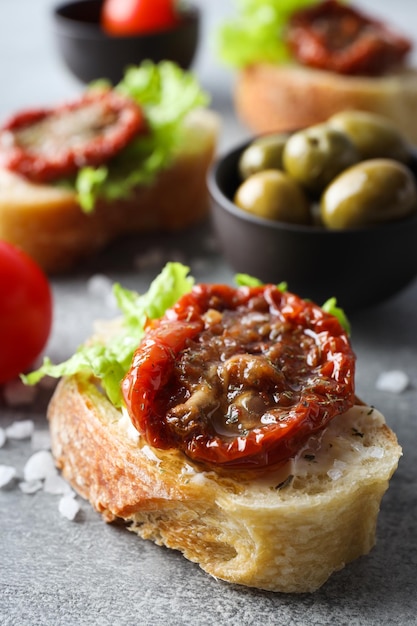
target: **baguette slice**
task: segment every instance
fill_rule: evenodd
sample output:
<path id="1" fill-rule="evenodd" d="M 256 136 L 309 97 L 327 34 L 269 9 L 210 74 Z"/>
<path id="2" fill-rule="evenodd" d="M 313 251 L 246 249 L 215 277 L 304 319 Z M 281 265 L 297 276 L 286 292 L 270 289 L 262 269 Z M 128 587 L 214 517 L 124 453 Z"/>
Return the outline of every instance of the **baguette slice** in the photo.
<path id="1" fill-rule="evenodd" d="M 89 500 L 107 522 L 120 518 L 129 523 L 129 528 L 143 538 L 179 551 L 211 575 L 229 582 L 280 592 L 312 592 L 321 586 L 332 573 L 354 559 L 369 552 L 375 543 L 375 530 L 381 500 L 401 455 L 401 448 L 379 412 L 369 406 L 359 405 L 333 420 L 321 434 L 313 436 L 297 457 L 283 467 L 261 473 L 217 473 L 193 463 L 179 451 L 152 449 L 135 430 L 127 414 L 114 408 L 90 379 L 77 375 L 60 380 L 48 409 L 54 458 L 64 476 L 81 496 Z"/>
<path id="2" fill-rule="evenodd" d="M 259 133 L 275 131 L 290 131 L 320 123 L 339 111 L 356 109 L 374 112 L 391 119 L 412 143 L 417 143 L 417 121 L 415 113 L 417 105 L 417 71 L 413 69 L 397 72 L 381 77 L 360 77 L 339 75 L 333 72 L 291 65 L 256 64 L 246 68 L 238 74 L 235 88 L 234 97 L 237 114 L 248 127 Z"/>
<path id="3" fill-rule="evenodd" d="M 170 167 L 160 172 L 153 184 L 137 188 L 129 199 L 122 199 L 112 202 L 98 202 L 92 214 L 82 212 L 72 191 L 43 184 L 34 184 L 9 171 L 0 170 L 0 238 L 19 246 L 35 259 L 44 270 L 50 273 L 60 272 L 68 269 L 83 258 L 92 255 L 123 234 L 158 230 L 165 231 L 175 231 L 187 227 L 201 219 L 208 212 L 208 196 L 206 186 L 206 174 L 215 152 L 219 128 L 219 119 L 215 113 L 206 109 L 192 112 L 186 119 L 184 142 Z"/>

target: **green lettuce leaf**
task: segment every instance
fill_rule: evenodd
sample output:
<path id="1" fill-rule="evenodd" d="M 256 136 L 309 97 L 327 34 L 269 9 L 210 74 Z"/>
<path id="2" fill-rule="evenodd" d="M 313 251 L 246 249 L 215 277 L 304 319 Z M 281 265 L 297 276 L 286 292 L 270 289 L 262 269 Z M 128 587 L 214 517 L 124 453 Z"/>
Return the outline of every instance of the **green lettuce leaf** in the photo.
<path id="1" fill-rule="evenodd" d="M 122 81 L 113 88 L 119 92 L 133 99 L 141 106 L 150 130 L 150 134 L 136 138 L 105 166 L 81 168 L 74 182 L 64 181 L 74 185 L 80 205 L 86 213 L 93 210 L 98 197 L 110 200 L 128 197 L 134 187 L 140 184 L 148 184 L 152 182 L 159 171 L 169 166 L 181 146 L 183 135 L 183 121 L 190 111 L 198 107 L 206 106 L 209 101 L 208 95 L 201 89 L 197 80 L 191 73 L 183 70 L 173 63 L 166 61 L 156 64 L 146 61 L 137 67 L 129 67 Z"/>
<path id="2" fill-rule="evenodd" d="M 251 287 L 260 286 L 264 283 L 257 278 L 245 273 L 238 273 L 235 277 L 235 281 L 238 286 L 247 286 Z M 287 291 L 287 282 L 282 282 L 277 285 L 277 288 L 281 291 Z"/>
<path id="3" fill-rule="evenodd" d="M 41 367 L 27 375 L 22 375 L 22 380 L 29 385 L 37 384 L 45 375 L 57 378 L 79 374 L 96 377 L 110 400 L 117 408 L 122 405 L 121 382 L 130 367 L 134 353 L 142 338 L 147 320 L 159 318 L 185 294 L 191 291 L 195 280 L 190 276 L 188 267 L 176 262 L 169 262 L 152 282 L 147 292 L 141 295 L 134 291 L 123 288 L 120 284 L 116 283 L 113 288 L 117 304 L 122 314 L 119 326 L 115 327 L 115 332 L 104 337 L 97 336 L 87 343 L 80 346 L 72 357 L 59 364 L 54 364 L 46 356 Z M 321 307 L 326 311 L 336 316 L 346 331 L 350 332 L 349 323 L 342 309 L 337 307 L 336 298 L 331 298 Z M 236 274 L 235 281 L 238 286 L 252 286 L 263 285 L 261 281 L 247 274 Z M 278 287 L 282 292 L 287 290 L 287 283 L 280 283 Z"/>
<path id="4" fill-rule="evenodd" d="M 151 284 L 149 289 L 143 296 L 124 288 L 117 284 L 113 286 L 117 304 L 123 314 L 120 327 L 114 334 L 106 338 L 105 344 L 99 338 L 78 348 L 74 355 L 64 362 L 56 365 L 47 357 L 39 369 L 21 377 L 25 383 L 31 385 L 35 384 L 45 376 L 49 376 L 57 378 L 78 373 L 97 377 L 112 403 L 119 408 L 122 401 L 120 383 L 130 366 L 133 355 L 144 333 L 144 329 L 147 319 L 155 319 L 161 317 L 167 309 L 174 305 L 180 297 L 191 290 L 195 280 L 188 275 L 189 268 L 179 263 L 168 263 Z"/>
<path id="5" fill-rule="evenodd" d="M 218 35 L 218 49 L 220 58 L 226 63 L 235 67 L 243 67 L 255 63 L 263 62 L 276 63 L 284 63 L 289 61 L 291 57 L 283 37 L 285 28 L 292 13 L 298 10 L 317 4 L 320 0 L 236 0 L 238 14 L 230 22 L 226 22 L 220 29 Z"/>
<path id="6" fill-rule="evenodd" d="M 337 301 L 335 297 L 331 297 L 321 307 L 325 312 L 329 313 L 338 319 L 339 323 L 349 336 L 351 331 L 350 323 L 343 309 L 337 306 Z"/>

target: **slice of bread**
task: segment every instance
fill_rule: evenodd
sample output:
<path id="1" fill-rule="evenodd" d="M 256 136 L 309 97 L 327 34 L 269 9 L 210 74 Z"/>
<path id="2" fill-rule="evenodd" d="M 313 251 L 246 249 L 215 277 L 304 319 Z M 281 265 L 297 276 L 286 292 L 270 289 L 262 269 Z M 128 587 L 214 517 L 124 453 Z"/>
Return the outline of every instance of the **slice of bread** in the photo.
<path id="1" fill-rule="evenodd" d="M 115 409 L 91 379 L 78 375 L 61 379 L 48 409 L 53 451 L 57 465 L 77 492 L 92 503 L 108 522 L 120 517 L 141 537 L 180 551 L 191 561 L 198 563 L 209 574 L 229 582 L 280 592 L 311 592 L 321 586 L 332 573 L 354 559 L 369 552 L 375 542 L 375 530 L 381 500 L 402 453 L 395 436 L 376 409 L 359 404 L 336 418 L 321 432 L 313 436 L 295 458 L 281 467 L 260 472 L 215 472 L 190 461 L 184 454 L 176 450 L 161 450 L 150 447 L 133 427 L 127 413 Z"/>
<path id="2" fill-rule="evenodd" d="M 206 185 L 206 174 L 215 152 L 219 128 L 219 119 L 215 113 L 206 109 L 191 112 L 186 120 L 184 140 L 179 151 L 170 167 L 162 171 L 151 185 L 137 188 L 130 198 L 109 202 L 99 201 L 92 213 L 86 214 L 80 209 L 74 192 L 48 185 L 32 183 L 9 171 L 0 170 L 0 238 L 23 248 L 48 273 L 60 272 L 71 268 L 75 263 L 101 249 L 114 239 L 126 233 L 144 232 L 154 230 L 173 231 L 187 227 L 201 219 L 208 212 L 208 195 Z"/>
<path id="3" fill-rule="evenodd" d="M 375 112 L 392 120 L 400 131 L 413 143 L 417 143 L 417 122 L 415 114 L 417 103 L 417 71 L 413 69 L 395 72 L 381 77 L 363 77 L 340 75 L 333 72 L 293 65 L 255 64 L 244 69 L 238 74 L 235 87 L 234 97 L 237 114 L 247 126 L 257 133 L 276 131 L 291 131 L 325 121 L 336 112 L 355 109 Z"/>

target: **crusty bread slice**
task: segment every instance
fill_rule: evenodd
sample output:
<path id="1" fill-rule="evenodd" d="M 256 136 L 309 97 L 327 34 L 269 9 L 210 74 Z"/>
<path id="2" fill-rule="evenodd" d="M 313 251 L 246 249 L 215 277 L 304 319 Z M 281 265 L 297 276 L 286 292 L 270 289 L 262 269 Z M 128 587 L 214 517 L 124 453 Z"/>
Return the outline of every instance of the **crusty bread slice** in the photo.
<path id="1" fill-rule="evenodd" d="M 73 376 L 60 381 L 48 409 L 53 451 L 57 465 L 79 494 L 89 500 L 108 522 L 120 517 L 130 523 L 130 529 L 142 537 L 182 552 L 186 558 L 199 564 L 209 574 L 230 582 L 279 592 L 311 592 L 321 586 L 332 573 L 359 556 L 368 553 L 375 543 L 375 531 L 380 502 L 401 455 L 401 448 L 379 412 L 369 406 L 359 405 L 333 420 L 325 430 L 311 438 L 295 459 L 280 468 L 259 473 L 216 472 L 195 464 L 179 451 L 152 449 L 133 427 L 127 414 L 115 409 L 92 381 L 82 376 Z"/>
<path id="2" fill-rule="evenodd" d="M 234 95 L 236 111 L 244 123 L 255 132 L 290 131 L 309 126 L 326 120 L 338 111 L 356 109 L 374 112 L 391 119 L 410 141 L 417 143 L 417 121 L 415 113 L 417 105 L 417 70 L 410 69 L 380 77 L 361 77 L 340 75 L 333 72 L 291 65 L 256 64 L 243 69 L 237 76 Z"/>
<path id="3" fill-rule="evenodd" d="M 208 212 L 208 196 L 206 186 L 206 174 L 215 152 L 219 128 L 219 118 L 215 113 L 206 109 L 191 112 L 186 120 L 184 140 L 179 151 L 170 167 L 162 171 L 151 185 L 137 188 L 129 199 L 110 202 L 98 202 L 92 214 L 83 213 L 77 202 L 75 194 L 69 190 L 42 184 L 34 184 L 15 174 L 5 170 L 0 170 L 0 238 L 20 246 L 39 263 L 44 270 L 51 273 L 60 272 L 72 267 L 79 260 L 101 249 L 108 243 L 123 234 L 155 230 L 174 231 L 188 226 L 201 219 Z"/>

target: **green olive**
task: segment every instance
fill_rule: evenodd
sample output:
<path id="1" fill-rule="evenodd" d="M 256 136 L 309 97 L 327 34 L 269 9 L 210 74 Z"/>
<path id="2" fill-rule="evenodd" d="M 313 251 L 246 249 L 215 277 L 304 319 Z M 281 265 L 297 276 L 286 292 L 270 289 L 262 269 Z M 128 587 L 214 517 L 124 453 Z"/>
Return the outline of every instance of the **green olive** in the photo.
<path id="1" fill-rule="evenodd" d="M 263 136 L 253 141 L 243 152 L 240 158 L 238 166 L 241 178 L 244 180 L 254 173 L 267 169 L 283 169 L 282 160 L 283 150 L 288 137 L 287 134 L 280 133 Z"/>
<path id="2" fill-rule="evenodd" d="M 293 134 L 287 141 L 283 153 L 283 161 L 285 170 L 306 189 L 314 193 L 321 193 L 330 181 L 342 171 L 359 160 L 359 156 L 355 147 L 348 137 L 342 132 L 325 124 L 319 124 Z"/>
<path id="3" fill-rule="evenodd" d="M 396 161 L 387 159 L 374 159 L 361 162 L 351 167 L 337 177 L 327 188 L 322 196 L 321 203 L 321 216 L 324 226 L 333 229 L 342 229 L 360 227 L 403 218 L 417 210 L 417 190 L 415 180 L 410 170 L 404 165 Z"/>
<path id="4" fill-rule="evenodd" d="M 235 204 L 245 211 L 263 218 L 285 222 L 301 224 L 308 224 L 310 220 L 309 203 L 304 193 L 297 183 L 284 172 L 277 170 L 265 170 L 254 174 L 244 181 L 237 190 L 234 199 Z"/>
<path id="5" fill-rule="evenodd" d="M 381 158 L 388 158 L 400 161 L 406 163 L 410 157 L 410 148 L 405 138 L 393 123 L 386 118 L 378 114 L 364 111 L 349 111 L 347 110 L 334 115 L 328 120 L 328 124 L 333 127 L 344 132 L 349 137 L 356 147 L 362 159 Z"/>

